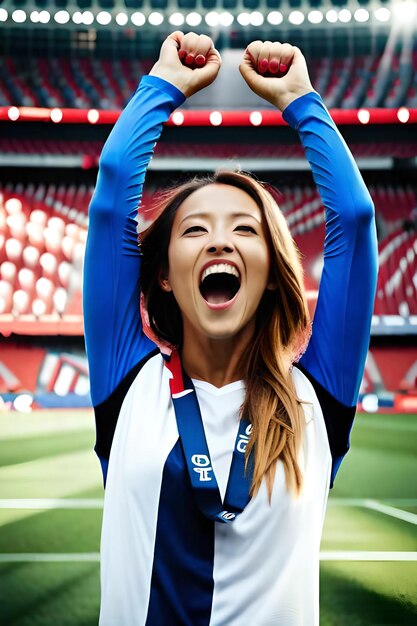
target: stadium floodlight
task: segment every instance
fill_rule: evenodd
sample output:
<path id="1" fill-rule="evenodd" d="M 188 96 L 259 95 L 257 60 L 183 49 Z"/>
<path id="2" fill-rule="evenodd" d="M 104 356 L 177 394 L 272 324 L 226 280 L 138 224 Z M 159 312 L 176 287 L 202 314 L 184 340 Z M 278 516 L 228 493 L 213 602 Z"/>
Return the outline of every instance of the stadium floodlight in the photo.
<path id="1" fill-rule="evenodd" d="M 12 12 L 12 20 L 17 23 L 22 23 L 26 21 L 27 17 L 26 13 L 23 9 L 18 9 Z"/>
<path id="2" fill-rule="evenodd" d="M 42 10 L 39 14 L 39 19 L 40 23 L 45 24 L 49 23 L 51 16 L 50 12 L 46 10 Z"/>
<path id="3" fill-rule="evenodd" d="M 171 25 L 176 26 L 180 26 L 184 24 L 185 18 L 183 14 L 179 12 L 175 12 L 170 15 L 168 20 Z"/>
<path id="4" fill-rule="evenodd" d="M 209 119 L 211 124 L 214 126 L 219 126 L 221 125 L 223 120 L 222 115 L 219 111 L 213 111 L 210 115 Z"/>
<path id="5" fill-rule="evenodd" d="M 370 112 L 366 109 L 360 109 L 357 114 L 358 119 L 360 123 L 364 124 L 368 124 L 370 120 Z"/>
<path id="6" fill-rule="evenodd" d="M 184 114 L 180 111 L 175 111 L 172 115 L 172 120 L 173 124 L 178 126 L 183 124 L 185 119 Z"/>
<path id="7" fill-rule="evenodd" d="M 267 20 L 269 24 L 274 25 L 278 25 L 282 23 L 283 21 L 283 16 L 281 12 L 277 11 L 271 11 L 267 16 Z"/>
<path id="8" fill-rule="evenodd" d="M 148 21 L 151 25 L 156 26 L 158 26 L 162 24 L 164 20 L 164 18 L 163 14 L 157 11 L 152 11 L 148 17 Z"/>
<path id="9" fill-rule="evenodd" d="M 87 118 L 89 123 L 94 124 L 98 122 L 99 118 L 99 112 L 95 109 L 90 109 L 87 114 Z"/>
<path id="10" fill-rule="evenodd" d="M 243 26 L 247 26 L 251 23 L 250 18 L 250 16 L 248 12 L 242 12 L 238 14 L 237 19 L 238 23 Z"/>
<path id="11" fill-rule="evenodd" d="M 19 110 L 16 106 L 13 106 L 8 109 L 8 116 L 11 121 L 15 121 L 19 119 L 20 115 L 20 111 Z"/>
<path id="12" fill-rule="evenodd" d="M 254 11 L 249 14 L 250 24 L 253 26 L 260 26 L 264 23 L 264 18 L 263 14 L 259 11 Z"/>
<path id="13" fill-rule="evenodd" d="M 377 20 L 381 22 L 386 22 L 390 20 L 391 14 L 390 10 L 388 8 L 384 7 L 380 7 L 374 11 L 374 15 Z"/>
<path id="14" fill-rule="evenodd" d="M 196 12 L 190 12 L 190 13 L 186 15 L 186 22 L 189 26 L 193 27 L 197 26 L 201 23 L 202 19 L 202 17 L 200 13 Z"/>
<path id="15" fill-rule="evenodd" d="M 304 21 L 305 17 L 303 13 L 301 11 L 295 10 L 296 11 L 291 11 L 288 17 L 288 20 L 291 24 L 296 25 L 301 25 Z"/>
<path id="16" fill-rule="evenodd" d="M 407 123 L 410 117 L 410 113 L 408 109 L 404 107 L 402 107 L 398 110 L 397 114 L 398 120 L 402 123 Z"/>
<path id="17" fill-rule="evenodd" d="M 127 23 L 128 22 L 128 18 L 127 14 L 123 12 L 119 12 L 116 16 L 115 20 L 118 25 L 121 26 L 125 26 Z"/>
<path id="18" fill-rule="evenodd" d="M 144 14 L 143 13 L 138 11 L 139 12 L 134 12 L 131 16 L 131 21 L 134 25 L 139 27 L 143 26 L 146 22 L 146 18 Z"/>
<path id="19" fill-rule="evenodd" d="M 30 21 L 33 23 L 37 23 L 40 21 L 39 18 L 39 12 L 36 10 L 35 10 L 30 13 Z"/>
<path id="20" fill-rule="evenodd" d="M 262 124 L 262 119 L 263 121 L 262 114 L 262 113 L 258 111 L 254 111 L 250 113 L 250 123 L 255 126 L 258 126 Z"/>
<path id="21" fill-rule="evenodd" d="M 97 14 L 96 19 L 96 21 L 101 25 L 108 25 L 111 21 L 112 17 L 110 13 L 107 11 L 101 11 Z"/>
<path id="22" fill-rule="evenodd" d="M 59 10 L 54 16 L 55 21 L 59 24 L 67 24 L 70 19 L 70 14 L 65 10 Z"/>
<path id="23" fill-rule="evenodd" d="M 358 22 L 363 23 L 368 21 L 370 16 L 368 10 L 364 8 L 360 8 L 355 11 L 354 15 L 354 19 Z"/>
<path id="24" fill-rule="evenodd" d="M 63 115 L 62 110 L 58 108 L 53 108 L 50 113 L 50 117 L 52 122 L 57 123 L 61 122 Z"/>
<path id="25" fill-rule="evenodd" d="M 345 8 L 345 9 L 340 10 L 338 16 L 339 21 L 343 23 L 347 23 L 351 21 L 352 17 L 351 11 L 350 10 Z"/>
<path id="26" fill-rule="evenodd" d="M 83 17 L 81 12 L 80 11 L 76 11 L 72 16 L 72 21 L 76 24 L 78 25 L 83 23 Z"/>
<path id="27" fill-rule="evenodd" d="M 220 22 L 221 26 L 226 27 L 227 27 L 231 26 L 234 21 L 234 16 L 229 12 L 225 11 L 220 14 Z"/>
<path id="28" fill-rule="evenodd" d="M 208 26 L 213 27 L 217 26 L 220 22 L 220 14 L 215 11 L 211 11 L 207 13 L 205 17 L 205 21 Z"/>
<path id="29" fill-rule="evenodd" d="M 322 22 L 324 17 L 322 12 L 318 10 L 311 10 L 308 14 L 307 18 L 310 23 L 314 24 L 318 24 Z"/>
<path id="30" fill-rule="evenodd" d="M 336 10 L 332 9 L 331 9 L 326 12 L 326 20 L 330 23 L 336 23 L 338 20 L 338 15 Z"/>
<path id="31" fill-rule="evenodd" d="M 82 15 L 82 23 L 85 25 L 91 25 L 94 21 L 94 16 L 92 12 L 90 11 L 84 11 Z"/>
<path id="32" fill-rule="evenodd" d="M 8 13 L 6 9 L 2 8 L 0 8 L 0 22 L 2 22 L 7 21 L 8 17 Z"/>

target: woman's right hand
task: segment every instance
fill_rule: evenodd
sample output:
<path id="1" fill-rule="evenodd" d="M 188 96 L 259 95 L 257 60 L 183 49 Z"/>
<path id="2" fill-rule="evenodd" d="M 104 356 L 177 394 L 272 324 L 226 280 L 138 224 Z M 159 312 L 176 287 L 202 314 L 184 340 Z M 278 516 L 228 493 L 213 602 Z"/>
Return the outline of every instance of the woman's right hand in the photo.
<path id="1" fill-rule="evenodd" d="M 175 31 L 166 38 L 161 47 L 159 58 L 151 70 L 149 74 L 166 80 L 182 91 L 187 98 L 209 85 L 215 80 L 221 65 L 221 58 L 210 37 L 193 33 L 184 34 L 180 31 Z M 198 65 L 199 61 L 204 64 Z"/>

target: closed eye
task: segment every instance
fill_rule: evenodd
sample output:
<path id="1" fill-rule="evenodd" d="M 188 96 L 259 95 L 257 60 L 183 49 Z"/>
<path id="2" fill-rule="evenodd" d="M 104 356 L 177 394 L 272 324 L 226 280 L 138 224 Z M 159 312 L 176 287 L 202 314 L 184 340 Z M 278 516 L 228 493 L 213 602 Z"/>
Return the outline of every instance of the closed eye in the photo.
<path id="1" fill-rule="evenodd" d="M 183 235 L 190 234 L 190 233 L 207 232 L 207 231 L 208 230 L 201 226 L 194 226 L 190 227 L 184 231 Z"/>
<path id="2" fill-rule="evenodd" d="M 250 232 L 254 234 L 257 234 L 255 229 L 253 227 L 246 225 L 239 225 L 233 230 L 237 231 L 236 230 L 247 232 Z"/>

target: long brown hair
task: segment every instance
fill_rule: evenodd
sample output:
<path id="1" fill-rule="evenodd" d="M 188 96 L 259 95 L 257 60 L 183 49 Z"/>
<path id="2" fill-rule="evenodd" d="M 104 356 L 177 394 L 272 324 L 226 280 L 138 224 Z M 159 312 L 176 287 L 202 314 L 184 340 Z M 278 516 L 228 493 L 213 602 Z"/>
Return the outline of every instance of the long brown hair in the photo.
<path id="1" fill-rule="evenodd" d="M 158 278 L 168 272 L 168 247 L 175 213 L 188 196 L 201 187 L 215 183 L 228 184 L 243 190 L 256 202 L 263 214 L 267 228 L 271 258 L 271 281 L 277 287 L 273 290 L 266 290 L 258 307 L 255 335 L 245 355 L 246 368 L 244 376 L 246 387 L 245 399 L 241 409 L 241 417 L 252 422 L 252 432 L 246 453 L 248 459 L 253 452 L 253 470 L 252 496 L 258 491 L 264 478 L 271 498 L 278 458 L 282 461 L 288 489 L 298 494 L 302 485 L 302 475 L 297 459 L 303 436 L 303 410 L 297 396 L 291 374 L 291 365 L 302 353 L 310 333 L 310 320 L 303 281 L 303 273 L 298 249 L 290 234 L 286 221 L 274 198 L 264 185 L 244 172 L 222 171 L 208 177 L 199 177 L 161 194 L 155 208 L 157 217 L 150 227 L 140 235 L 142 258 L 141 287 L 153 332 L 164 341 L 181 348 L 183 340 L 183 329 L 181 312 L 172 293 L 161 289 Z"/>

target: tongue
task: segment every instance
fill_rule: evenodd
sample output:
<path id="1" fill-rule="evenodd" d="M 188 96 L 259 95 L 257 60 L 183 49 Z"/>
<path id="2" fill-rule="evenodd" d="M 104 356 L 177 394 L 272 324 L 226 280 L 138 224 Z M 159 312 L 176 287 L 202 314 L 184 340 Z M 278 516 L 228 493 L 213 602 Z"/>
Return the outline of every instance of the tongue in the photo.
<path id="1" fill-rule="evenodd" d="M 227 302 L 232 299 L 233 296 L 229 290 L 221 289 L 216 290 L 212 289 L 211 290 L 203 294 L 204 299 L 211 304 L 219 304 Z"/>

